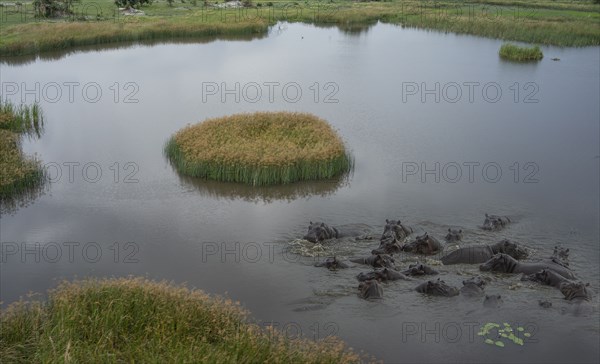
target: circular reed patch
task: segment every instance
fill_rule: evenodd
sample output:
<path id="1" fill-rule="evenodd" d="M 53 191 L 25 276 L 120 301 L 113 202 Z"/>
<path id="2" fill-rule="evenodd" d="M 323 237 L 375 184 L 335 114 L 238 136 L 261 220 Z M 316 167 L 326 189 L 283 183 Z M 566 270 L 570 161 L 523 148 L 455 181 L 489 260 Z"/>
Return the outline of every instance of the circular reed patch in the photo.
<path id="1" fill-rule="evenodd" d="M 250 114 L 238 114 L 225 117 L 209 119 L 203 122 L 185 127 L 170 138 L 165 147 L 165 154 L 181 174 L 221 181 L 238 182 L 254 185 L 284 184 L 302 180 L 329 179 L 346 173 L 352 169 L 352 160 L 339 136 L 326 121 L 308 113 L 274 112 L 259 112 Z"/>

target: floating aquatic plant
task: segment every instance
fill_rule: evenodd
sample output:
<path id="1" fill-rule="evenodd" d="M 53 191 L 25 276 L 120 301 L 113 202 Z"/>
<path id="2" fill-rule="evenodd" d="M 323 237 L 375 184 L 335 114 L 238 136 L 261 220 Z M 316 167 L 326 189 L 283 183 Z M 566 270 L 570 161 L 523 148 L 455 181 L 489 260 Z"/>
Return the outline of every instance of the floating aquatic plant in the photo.
<path id="1" fill-rule="evenodd" d="M 531 337 L 531 333 L 525 332 L 524 328 L 520 326 L 516 328 L 516 331 L 512 328 L 510 324 L 505 322 L 501 325 L 496 323 L 490 322 L 483 325 L 477 335 L 483 337 L 484 343 L 501 347 L 505 347 L 505 341 L 502 340 L 507 338 L 506 342 L 512 342 L 517 345 L 524 346 L 524 339 L 517 335 L 521 334 L 525 337 Z"/>

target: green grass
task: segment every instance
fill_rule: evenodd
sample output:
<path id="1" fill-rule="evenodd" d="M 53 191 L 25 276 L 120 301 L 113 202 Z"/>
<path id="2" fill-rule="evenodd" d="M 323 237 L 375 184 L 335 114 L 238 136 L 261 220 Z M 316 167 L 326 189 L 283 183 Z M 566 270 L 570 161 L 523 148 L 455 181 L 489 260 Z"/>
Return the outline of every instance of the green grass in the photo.
<path id="1" fill-rule="evenodd" d="M 5 211 L 4 206 L 14 205 L 14 199 L 18 199 L 20 195 L 25 194 L 43 185 L 46 180 L 46 174 L 40 163 L 36 158 L 25 156 L 21 148 L 21 139 L 23 135 L 40 137 L 43 127 L 43 118 L 41 110 L 37 104 L 30 106 L 22 105 L 18 107 L 7 101 L 0 101 L 0 202 L 2 206 L 1 211 Z"/>
<path id="2" fill-rule="evenodd" d="M 48 363 L 52 362 L 99 363 L 137 362 L 142 363 L 182 363 L 186 362 L 209 363 L 360 363 L 362 358 L 351 351 L 339 340 L 332 337 L 319 341 L 287 338 L 272 329 L 263 329 L 247 320 L 248 313 L 236 303 L 220 297 L 210 296 L 201 291 L 171 284 L 130 277 L 131 278 L 93 279 L 62 283 L 55 289 L 49 292 L 47 301 L 21 301 L 14 303 L 1 312 L 0 353 L 3 362 L 22 363 Z"/>
<path id="3" fill-rule="evenodd" d="M 506 43 L 501 46 L 499 53 L 501 58 L 512 61 L 524 62 L 527 61 L 538 61 L 543 58 L 543 54 L 539 46 L 529 47 L 521 47 L 510 43 Z"/>
<path id="4" fill-rule="evenodd" d="M 165 147 L 165 154 L 180 173 L 189 176 L 229 182 L 239 182 L 255 186 L 292 183 L 298 181 L 328 179 L 342 175 L 352 169 L 352 159 L 346 151 L 343 142 L 327 122 L 307 113 L 273 112 L 261 112 L 250 114 L 239 114 L 226 117 L 212 119 L 184 128 L 171 137 Z"/>
<path id="5" fill-rule="evenodd" d="M 351 32 L 364 26 L 369 26 L 379 21 L 411 27 L 474 35 L 507 40 L 549 45 L 568 46 L 581 46 L 600 45 L 600 5 L 589 0 L 540 0 L 528 1 L 494 0 L 453 1 L 397 0 L 382 2 L 358 2 L 346 0 L 324 1 L 295 1 L 273 0 L 273 6 L 265 6 L 269 2 L 253 1 L 255 7 L 247 9 L 216 10 L 199 1 L 194 5 L 188 0 L 184 3 L 178 1 L 170 8 L 165 1 L 156 1 L 152 4 L 141 8 L 147 15 L 139 17 L 126 17 L 119 14 L 111 0 L 83 0 L 75 4 L 75 15 L 62 19 L 41 20 L 34 17 L 30 7 L 1 7 L 0 28 L 0 53 L 4 56 L 35 54 L 52 50 L 68 49 L 79 46 L 138 41 L 238 34 L 266 34 L 268 26 L 280 21 L 301 22 L 338 27 Z M 84 20 L 84 15 L 90 15 L 92 19 Z"/>

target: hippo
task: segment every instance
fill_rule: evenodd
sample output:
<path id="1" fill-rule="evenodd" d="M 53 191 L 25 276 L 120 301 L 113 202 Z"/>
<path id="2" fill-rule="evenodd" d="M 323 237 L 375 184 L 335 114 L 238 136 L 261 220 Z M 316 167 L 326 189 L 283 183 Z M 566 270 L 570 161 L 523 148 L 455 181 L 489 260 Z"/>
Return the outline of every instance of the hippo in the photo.
<path id="1" fill-rule="evenodd" d="M 435 254 L 442 249 L 442 247 L 438 240 L 431 236 L 430 237 L 426 231 L 425 234 L 416 237 L 416 239 L 412 242 L 403 246 L 403 251 L 429 255 Z"/>
<path id="2" fill-rule="evenodd" d="M 328 226 L 327 224 L 318 222 L 314 223 L 311 220 L 307 234 L 302 238 L 313 243 L 317 243 L 326 240 L 339 237 L 339 232 L 336 228 Z"/>
<path id="3" fill-rule="evenodd" d="M 560 285 L 565 282 L 570 282 L 566 278 L 554 271 L 549 269 L 544 269 L 532 274 L 523 274 L 520 281 L 532 281 L 551 286 L 558 288 L 560 288 Z"/>
<path id="4" fill-rule="evenodd" d="M 527 257 L 528 253 L 525 249 L 520 247 L 515 243 L 505 239 L 498 243 L 487 246 L 486 245 L 466 247 L 458 249 L 442 257 L 441 260 L 444 265 L 459 264 L 471 264 L 484 263 L 496 254 L 501 253 L 507 254 L 516 259 L 523 259 Z"/>
<path id="5" fill-rule="evenodd" d="M 385 254 L 376 254 L 368 257 L 365 257 L 350 259 L 351 262 L 361 264 L 370 265 L 375 268 L 393 268 L 396 266 L 394 265 L 395 261 L 392 256 Z"/>
<path id="6" fill-rule="evenodd" d="M 461 295 L 472 297 L 483 296 L 484 292 L 484 288 L 487 282 L 480 277 L 478 276 L 463 281 L 463 286 L 460 290 Z"/>
<path id="7" fill-rule="evenodd" d="M 568 259 L 569 255 L 569 249 L 565 249 L 561 247 L 555 245 L 552 256 L 550 257 L 550 261 L 551 260 L 558 264 L 568 267 L 569 265 Z"/>
<path id="8" fill-rule="evenodd" d="M 403 242 L 413 231 L 411 227 L 406 227 L 402 224 L 400 220 L 390 220 L 386 219 L 386 224 L 384 228 L 384 232 L 382 234 L 380 241 L 390 241 L 394 240 L 399 242 Z"/>
<path id="9" fill-rule="evenodd" d="M 386 268 L 381 268 L 367 273 L 363 272 L 357 275 L 357 279 L 360 281 L 376 280 L 385 282 L 386 281 L 393 281 L 402 279 L 403 280 L 411 280 L 403 274 L 392 269 Z"/>
<path id="10" fill-rule="evenodd" d="M 485 220 L 484 223 L 482 227 L 484 230 L 499 230 L 503 228 L 511 222 L 510 218 L 504 216 L 492 215 L 488 215 L 486 212 L 485 216 Z"/>
<path id="11" fill-rule="evenodd" d="M 582 282 L 563 282 L 559 288 L 565 299 L 572 302 L 585 300 L 586 301 L 591 301 L 591 295 L 587 289 L 589 283 L 585 284 Z"/>
<path id="12" fill-rule="evenodd" d="M 423 283 L 415 288 L 416 291 L 422 293 L 435 296 L 444 296 L 448 297 L 455 296 L 459 294 L 459 290 L 455 287 L 449 286 L 442 280 L 438 278 L 436 281 L 428 281 Z"/>
<path id="13" fill-rule="evenodd" d="M 518 273 L 533 274 L 544 269 L 551 270 L 568 279 L 574 279 L 574 274 L 569 269 L 552 262 L 542 262 L 528 263 L 520 262 L 506 254 L 500 253 L 495 255 L 486 262 L 480 265 L 480 271 L 491 271 L 505 273 Z"/>
<path id="14" fill-rule="evenodd" d="M 503 301 L 501 297 L 501 295 L 486 295 L 484 299 L 483 304 L 484 307 L 493 308 L 498 308 L 503 305 Z"/>
<path id="15" fill-rule="evenodd" d="M 592 298 L 590 293 L 587 289 L 589 283 L 585 284 L 582 282 L 563 282 L 559 288 L 564 297 L 565 300 L 568 300 L 571 305 L 567 308 L 562 308 L 562 313 L 571 313 L 578 316 L 581 315 L 587 315 L 593 312 L 593 307 L 591 303 Z"/>
<path id="16" fill-rule="evenodd" d="M 452 244 L 457 243 L 462 240 L 463 236 L 462 233 L 462 229 L 457 230 L 448 228 L 448 233 L 445 237 L 445 240 L 447 244 Z"/>
<path id="17" fill-rule="evenodd" d="M 400 220 L 390 220 L 386 219 L 386 224 L 380 240 L 380 246 L 376 249 L 372 250 L 372 254 L 393 254 L 401 252 L 402 250 L 403 243 L 412 232 L 412 228 L 406 227 L 402 225 Z"/>
<path id="18" fill-rule="evenodd" d="M 366 299 L 379 299 L 383 298 L 383 289 L 380 283 L 376 280 L 366 280 L 368 281 L 361 282 L 358 287 L 359 291 L 359 297 Z"/>
<path id="19" fill-rule="evenodd" d="M 436 275 L 440 273 L 429 266 L 419 263 L 416 264 L 413 264 L 409 265 L 408 269 L 402 272 L 404 275 L 411 276 L 432 275 Z"/>
<path id="20" fill-rule="evenodd" d="M 325 267 L 329 269 L 329 270 L 333 270 L 349 268 L 349 265 L 341 261 L 337 260 L 338 259 L 334 256 L 333 258 L 329 257 L 325 261 L 321 262 L 315 264 L 316 267 Z"/>
<path id="21" fill-rule="evenodd" d="M 371 234 L 367 231 L 357 228 L 351 228 L 343 229 L 330 226 L 323 222 L 314 222 L 310 221 L 307 234 L 302 238 L 313 243 L 319 243 L 325 240 L 349 237 L 353 237 L 361 239 L 371 239 Z"/>
<path id="22" fill-rule="evenodd" d="M 391 242 L 382 241 L 381 240 L 380 245 L 377 249 L 374 249 L 370 252 L 374 255 L 379 254 L 394 254 L 398 253 L 402 251 L 402 245 L 395 240 Z"/>

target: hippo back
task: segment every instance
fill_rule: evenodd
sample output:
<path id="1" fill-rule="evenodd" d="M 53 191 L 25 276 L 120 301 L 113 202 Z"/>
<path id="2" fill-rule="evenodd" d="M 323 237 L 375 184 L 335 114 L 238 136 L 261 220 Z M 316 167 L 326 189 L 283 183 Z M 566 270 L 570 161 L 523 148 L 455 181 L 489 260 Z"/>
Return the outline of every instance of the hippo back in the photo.
<path id="1" fill-rule="evenodd" d="M 483 263 L 490 259 L 494 254 L 491 248 L 487 246 L 473 246 L 471 247 L 466 247 L 458 249 L 442 257 L 441 260 L 444 265 L 461 264 L 474 264 Z"/>

